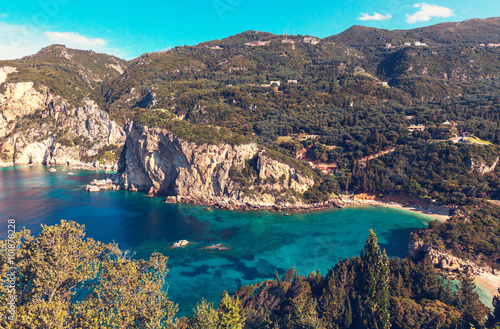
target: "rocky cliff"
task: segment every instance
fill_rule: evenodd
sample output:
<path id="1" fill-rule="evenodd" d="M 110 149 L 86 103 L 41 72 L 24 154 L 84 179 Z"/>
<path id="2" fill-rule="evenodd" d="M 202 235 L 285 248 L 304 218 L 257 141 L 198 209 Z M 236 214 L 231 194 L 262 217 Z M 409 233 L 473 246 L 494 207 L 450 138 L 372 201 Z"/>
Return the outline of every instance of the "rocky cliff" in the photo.
<path id="1" fill-rule="evenodd" d="M 35 87 L 34 82 L 9 82 L 8 75 L 18 71 L 13 67 L 1 67 L 0 75 L 0 166 L 28 164 L 59 165 L 66 165 L 76 167 L 97 167 L 108 170 L 116 169 L 116 160 L 104 154 L 114 149 L 119 149 L 125 140 L 125 131 L 109 118 L 107 114 L 99 109 L 95 102 L 87 98 L 78 106 L 73 105 L 62 97 L 54 94 L 42 85 Z"/>
<path id="2" fill-rule="evenodd" d="M 124 189 L 144 191 L 148 193 L 169 196 L 168 200 L 172 202 L 191 202 L 203 204 L 227 204 L 239 209 L 243 206 L 266 206 L 300 204 L 300 195 L 314 185 L 314 180 L 303 175 L 288 165 L 270 158 L 263 149 L 254 144 L 236 145 L 222 144 L 216 145 L 191 143 L 179 138 L 166 129 L 146 127 L 133 122 L 126 124 L 127 139 L 119 161 L 118 173 L 112 177 L 113 183 Z"/>
<path id="3" fill-rule="evenodd" d="M 469 274 L 473 276 L 478 276 L 486 273 L 499 275 L 500 274 L 489 266 L 481 266 L 469 260 L 460 258 L 452 255 L 444 250 L 440 251 L 427 244 L 421 239 L 414 235 L 409 244 L 409 251 L 408 256 L 413 258 L 416 257 L 420 257 L 427 255 L 430 259 L 434 267 L 445 272 L 450 277 L 454 278 Z"/>

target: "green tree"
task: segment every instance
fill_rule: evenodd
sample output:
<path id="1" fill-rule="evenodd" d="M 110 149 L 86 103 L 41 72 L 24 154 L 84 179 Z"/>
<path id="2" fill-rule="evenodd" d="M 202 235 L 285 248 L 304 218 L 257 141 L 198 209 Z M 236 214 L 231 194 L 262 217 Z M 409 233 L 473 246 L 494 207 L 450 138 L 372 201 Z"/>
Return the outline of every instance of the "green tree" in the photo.
<path id="1" fill-rule="evenodd" d="M 340 286 L 336 277 L 335 273 L 332 272 L 325 280 L 326 281 L 326 285 L 320 298 L 319 305 L 319 309 L 321 313 L 321 318 L 325 324 L 327 328 L 338 328 L 341 323 L 343 323 L 342 318 L 345 312 L 346 301 L 346 297 L 344 291 Z"/>
<path id="2" fill-rule="evenodd" d="M 476 287 L 474 282 L 474 278 L 469 274 L 460 281 L 460 285 L 457 292 L 457 305 L 459 309 L 462 313 L 462 324 L 467 327 L 468 323 L 480 328 L 483 323 L 486 316 L 489 312 L 488 308 L 480 301 L 479 296 L 475 289 Z"/>
<path id="3" fill-rule="evenodd" d="M 199 303 L 197 303 L 197 307 L 194 311 L 194 315 L 189 319 L 189 328 L 196 329 L 214 328 L 219 328 L 219 319 L 217 311 L 213 308 L 213 304 L 208 302 L 204 299 Z"/>
<path id="4" fill-rule="evenodd" d="M 224 329 L 242 329 L 243 320 L 239 304 L 240 302 L 238 296 L 234 299 L 229 297 L 227 292 L 224 290 L 222 297 L 219 308 L 219 328 Z"/>
<path id="5" fill-rule="evenodd" d="M 436 273 L 436 271 L 428 255 L 426 255 L 421 263 L 417 267 L 413 275 L 416 285 L 417 289 L 416 293 L 420 299 L 436 299 L 439 293 L 443 288 L 443 283 L 439 279 Z"/>
<path id="6" fill-rule="evenodd" d="M 361 253 L 360 260 L 361 267 L 358 279 L 357 285 L 361 308 L 360 320 L 366 328 L 384 329 L 390 328 L 389 295 L 389 260 L 385 252 L 380 249 L 377 242 L 377 238 L 373 230 L 370 230 L 370 234 Z"/>
<path id="7" fill-rule="evenodd" d="M 163 289 L 164 281 L 168 271 L 166 266 L 167 258 L 160 254 L 152 254 L 150 261 L 135 261 L 119 250 L 115 244 L 104 245 L 91 239 L 85 239 L 85 227 L 73 222 L 61 221 L 60 225 L 42 226 L 43 232 L 35 238 L 26 229 L 16 234 L 15 242 L 18 247 L 15 263 L 18 267 L 16 274 L 17 306 L 17 315 L 14 321 L 0 320 L 0 328 L 148 328 L 167 327 L 172 324 L 175 308 L 174 304 L 167 299 L 167 294 Z M 0 241 L 0 263 L 3 277 L 9 271 L 7 247 L 8 241 Z M 0 298 L 5 299 L 8 293 L 1 284 Z M 6 311 L 6 303 L 1 305 L 2 311 Z"/>
<path id="8" fill-rule="evenodd" d="M 38 328 L 61 328 L 69 326 L 71 322 L 70 315 L 71 301 L 80 290 L 84 288 L 88 282 L 96 278 L 101 264 L 100 258 L 104 255 L 106 246 L 91 239 L 84 240 L 84 227 L 72 222 L 62 221 L 60 225 L 50 226 L 42 226 L 43 232 L 35 239 L 26 229 L 16 234 L 16 243 L 19 248 L 15 262 L 18 269 L 16 273 L 17 311 L 16 322 L 3 322 L 4 327 L 29 328 L 34 326 Z M 2 264 L 2 279 L 8 271 L 8 256 L 5 248 L 7 240 L 0 242 L 0 264 Z"/>
<path id="9" fill-rule="evenodd" d="M 285 320 L 286 328 L 314 329 L 320 329 L 325 328 L 322 321 L 318 317 L 316 309 L 317 307 L 317 303 L 315 299 L 310 297 L 311 296 L 303 295 L 301 297 L 295 298 L 291 301 L 291 312 L 285 316 Z"/>
<path id="10" fill-rule="evenodd" d="M 492 301 L 493 305 L 493 311 L 488 316 L 488 326 L 493 327 L 500 324 L 500 288 L 497 289 L 499 290 L 497 290 L 499 294 L 494 296 Z"/>
<path id="11" fill-rule="evenodd" d="M 92 284 L 93 292 L 85 297 L 84 301 L 76 304 L 74 310 L 77 324 L 81 328 L 94 328 L 102 326 L 106 328 L 162 328 L 172 325 L 176 307 L 167 297 L 167 293 L 163 289 L 168 270 L 166 266 L 167 258 L 161 254 L 155 252 L 148 261 L 133 261 L 119 254 L 117 259 L 103 262 L 97 281 Z"/>

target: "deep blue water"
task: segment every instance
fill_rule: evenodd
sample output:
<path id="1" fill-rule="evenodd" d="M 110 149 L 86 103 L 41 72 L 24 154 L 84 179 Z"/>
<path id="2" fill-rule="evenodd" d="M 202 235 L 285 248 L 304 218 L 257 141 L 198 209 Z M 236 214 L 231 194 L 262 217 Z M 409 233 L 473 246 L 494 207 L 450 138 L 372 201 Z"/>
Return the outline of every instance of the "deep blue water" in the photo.
<path id="1" fill-rule="evenodd" d="M 87 236 L 105 242 L 117 241 L 122 249 L 130 249 L 136 252 L 135 258 L 148 258 L 152 252 L 159 251 L 169 256 L 168 294 L 170 298 L 179 304 L 179 315 L 186 315 L 202 297 L 218 303 L 223 289 L 233 293 L 239 286 L 273 278 L 275 272 L 282 274 L 290 267 L 295 267 L 300 275 L 319 269 L 323 274 L 339 260 L 359 254 L 369 233 L 368 229 L 373 228 L 379 239 L 379 243 L 387 252 L 389 256 L 405 256 L 411 231 L 427 226 L 429 218 L 404 211 L 385 208 L 338 209 L 287 216 L 278 213 L 207 210 L 199 206 L 165 204 L 163 198 L 151 198 L 143 194 L 124 191 L 103 191 L 96 193 L 85 192 L 83 186 L 93 179 L 105 177 L 104 173 L 73 170 L 74 176 L 68 176 L 68 168 L 59 168 L 54 174 L 44 167 L 27 166 L 0 169 L 0 239 L 6 238 L 7 218 L 16 218 L 18 227 L 26 227 L 36 234 L 41 232 L 40 224 L 51 225 L 58 223 L 62 219 L 73 220 L 86 226 Z M 225 243 L 230 249 L 222 251 L 202 250 L 202 248 L 216 243 Z M 195 243 L 184 248 L 168 249 L 175 241 L 185 239 Z"/>

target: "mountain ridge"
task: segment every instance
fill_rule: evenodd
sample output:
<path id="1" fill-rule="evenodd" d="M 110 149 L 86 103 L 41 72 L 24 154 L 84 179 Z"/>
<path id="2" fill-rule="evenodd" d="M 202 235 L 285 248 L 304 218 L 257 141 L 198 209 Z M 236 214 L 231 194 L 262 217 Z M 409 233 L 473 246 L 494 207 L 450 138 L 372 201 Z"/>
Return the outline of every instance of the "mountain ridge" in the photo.
<path id="1" fill-rule="evenodd" d="M 500 17 L 491 17 L 487 18 L 473 18 L 457 22 L 449 22 L 439 23 L 417 28 L 409 29 L 385 29 L 377 28 L 361 25 L 354 25 L 339 33 L 324 37 L 318 37 L 308 34 L 286 35 L 291 38 L 312 36 L 322 40 L 330 41 L 343 39 L 343 35 L 348 35 L 354 32 L 363 34 L 364 33 L 377 31 L 385 33 L 401 34 L 406 32 L 417 31 L 422 32 L 435 29 L 443 29 L 453 30 L 453 27 L 461 26 L 478 25 L 475 23 L 480 23 L 480 27 L 484 28 L 485 23 L 494 28 L 500 28 Z M 221 39 L 208 40 L 189 46 L 178 46 L 174 48 L 185 47 L 191 47 L 205 45 L 209 45 L 213 43 L 225 43 L 230 42 L 232 38 L 243 38 L 249 41 L 261 40 L 257 37 L 282 37 L 285 35 L 275 34 L 265 31 L 247 30 L 236 34 L 225 37 Z M 53 44 L 43 48 L 35 54 L 25 56 L 21 58 L 13 60 L 2 60 L 0 62 L 15 61 L 31 57 L 44 52 L 54 47 L 61 46 L 72 49 L 62 44 Z M 133 59 L 127 61 L 120 59 L 125 62 L 130 62 L 146 54 L 161 53 L 166 51 L 154 51 L 152 52 L 146 52 Z M 119 57 L 103 53 L 95 53 L 112 57 L 119 59 Z M 76 51 L 91 52 L 95 52 L 89 50 L 71 49 Z M 408 37 L 413 39 L 416 37 Z M 500 42 L 500 39 L 495 41 Z"/>

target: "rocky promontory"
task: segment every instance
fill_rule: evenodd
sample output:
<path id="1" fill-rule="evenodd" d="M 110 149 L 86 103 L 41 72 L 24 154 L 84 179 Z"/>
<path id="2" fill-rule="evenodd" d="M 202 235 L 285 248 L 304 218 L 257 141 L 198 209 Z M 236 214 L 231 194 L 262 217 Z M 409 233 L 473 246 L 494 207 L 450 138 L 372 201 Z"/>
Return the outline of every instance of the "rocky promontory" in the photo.
<path id="1" fill-rule="evenodd" d="M 274 159 L 255 143 L 234 145 L 224 143 L 214 144 L 198 144 L 180 138 L 167 129 L 147 127 L 131 121 L 126 126 L 127 138 L 118 163 L 118 173 L 109 177 L 106 182 L 93 182 L 92 186 L 103 188 L 119 188 L 134 191 L 141 191 L 149 194 L 167 196 L 167 202 L 197 203 L 227 209 L 271 209 L 280 210 L 289 209 L 304 210 L 333 206 L 332 201 L 314 205 L 306 204 L 302 202 L 299 196 L 314 185 L 314 180 L 289 165 Z"/>
<path id="2" fill-rule="evenodd" d="M 416 236 L 413 236 L 409 244 L 409 251 L 408 256 L 413 258 L 416 257 L 420 257 L 427 255 L 430 259 L 434 267 L 444 272 L 448 276 L 455 278 L 465 275 L 480 276 L 486 274 L 493 274 L 498 276 L 500 274 L 491 267 L 489 266 L 481 266 L 472 261 L 454 256 L 449 252 L 437 250 Z"/>

